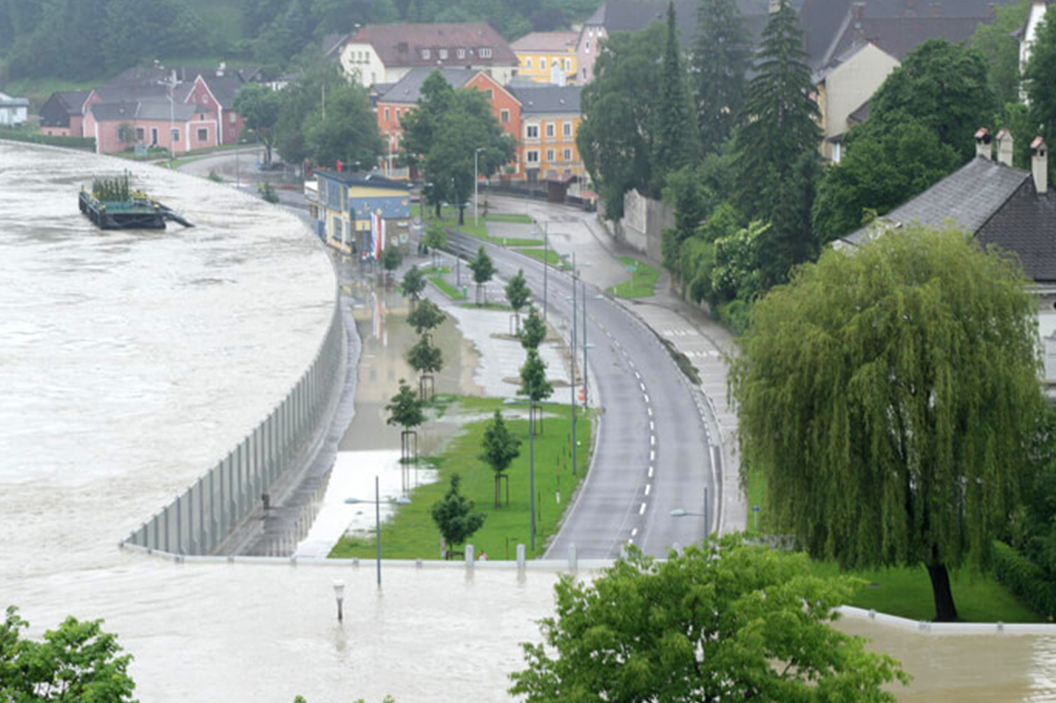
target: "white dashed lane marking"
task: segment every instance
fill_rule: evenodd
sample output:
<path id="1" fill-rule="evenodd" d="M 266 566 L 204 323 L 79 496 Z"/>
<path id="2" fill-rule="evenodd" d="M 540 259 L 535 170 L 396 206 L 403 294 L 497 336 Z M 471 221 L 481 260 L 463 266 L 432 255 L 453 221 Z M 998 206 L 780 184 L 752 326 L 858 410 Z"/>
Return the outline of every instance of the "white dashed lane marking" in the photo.
<path id="1" fill-rule="evenodd" d="M 647 484 L 645 488 L 645 495 L 647 496 L 650 494 L 651 490 L 651 484 Z"/>
<path id="2" fill-rule="evenodd" d="M 646 504 L 647 503 L 643 502 L 640 507 L 639 514 L 644 514 L 644 513 L 646 509 Z"/>

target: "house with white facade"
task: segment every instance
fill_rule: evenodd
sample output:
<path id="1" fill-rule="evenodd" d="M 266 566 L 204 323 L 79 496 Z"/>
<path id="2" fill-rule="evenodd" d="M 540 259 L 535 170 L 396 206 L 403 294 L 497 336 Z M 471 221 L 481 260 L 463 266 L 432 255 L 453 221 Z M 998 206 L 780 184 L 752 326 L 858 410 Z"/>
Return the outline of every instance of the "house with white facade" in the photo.
<path id="1" fill-rule="evenodd" d="M 0 126 L 7 127 L 16 127 L 25 122 L 28 118 L 29 100 L 25 98 L 15 98 L 0 91 Z"/>

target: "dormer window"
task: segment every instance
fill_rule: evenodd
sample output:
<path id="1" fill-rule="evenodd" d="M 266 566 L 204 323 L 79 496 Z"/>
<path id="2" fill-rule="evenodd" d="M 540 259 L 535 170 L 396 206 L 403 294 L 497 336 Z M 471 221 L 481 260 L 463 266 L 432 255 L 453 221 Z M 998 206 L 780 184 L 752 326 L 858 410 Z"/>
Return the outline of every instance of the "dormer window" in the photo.
<path id="1" fill-rule="evenodd" d="M 448 53 L 447 49 L 439 49 L 438 53 L 439 57 L 439 59 L 444 60 L 448 58 Z"/>
<path id="2" fill-rule="evenodd" d="M 492 57 L 492 49 L 489 47 L 484 47 L 479 49 L 479 57 L 483 59 L 488 59 Z"/>
<path id="3" fill-rule="evenodd" d="M 466 54 L 466 52 L 464 48 L 461 48 L 457 49 L 457 57 L 460 59 L 464 59 Z"/>
<path id="4" fill-rule="evenodd" d="M 422 49 L 421 51 L 421 55 L 424 60 L 426 60 L 430 59 L 431 55 L 431 53 L 429 49 Z"/>

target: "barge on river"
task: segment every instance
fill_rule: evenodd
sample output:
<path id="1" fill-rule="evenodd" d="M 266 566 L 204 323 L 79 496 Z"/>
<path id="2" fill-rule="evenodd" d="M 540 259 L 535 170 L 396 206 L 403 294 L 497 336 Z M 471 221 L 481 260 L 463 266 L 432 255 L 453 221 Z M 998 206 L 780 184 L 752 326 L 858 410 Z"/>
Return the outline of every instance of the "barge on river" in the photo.
<path id="1" fill-rule="evenodd" d="M 93 182 L 91 191 L 81 190 L 79 196 L 79 210 L 98 227 L 105 230 L 118 229 L 165 229 L 167 220 L 172 220 L 187 227 L 192 227 L 192 224 L 167 207 L 151 198 L 144 192 L 131 190 L 128 173 L 120 177 L 109 179 L 98 179 Z"/>

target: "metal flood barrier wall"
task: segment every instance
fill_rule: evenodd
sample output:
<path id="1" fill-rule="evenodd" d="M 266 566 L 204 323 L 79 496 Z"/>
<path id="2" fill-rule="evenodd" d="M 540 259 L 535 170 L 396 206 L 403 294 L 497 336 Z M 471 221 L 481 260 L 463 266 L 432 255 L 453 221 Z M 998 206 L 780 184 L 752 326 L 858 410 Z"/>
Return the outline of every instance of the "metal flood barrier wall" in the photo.
<path id="1" fill-rule="evenodd" d="M 212 555 L 223 542 L 256 508 L 263 506 L 265 498 L 313 437 L 325 416 L 333 394 L 340 390 L 337 375 L 342 366 L 341 356 L 344 348 L 344 331 L 340 305 L 335 301 L 334 310 L 326 336 L 313 362 L 277 407 L 220 461 L 176 499 L 133 532 L 120 546 L 135 546 L 176 555 Z"/>

